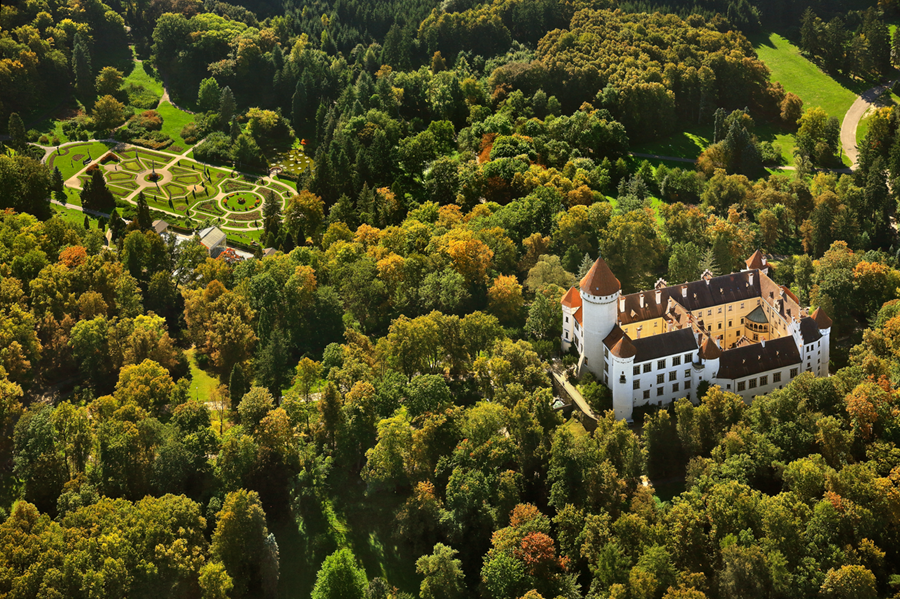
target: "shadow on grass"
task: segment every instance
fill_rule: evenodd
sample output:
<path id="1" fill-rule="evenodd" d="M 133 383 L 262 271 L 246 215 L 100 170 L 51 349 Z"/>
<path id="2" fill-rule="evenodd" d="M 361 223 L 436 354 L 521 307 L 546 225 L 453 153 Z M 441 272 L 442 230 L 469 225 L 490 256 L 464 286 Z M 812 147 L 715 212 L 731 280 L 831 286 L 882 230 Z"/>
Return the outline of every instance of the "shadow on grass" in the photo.
<path id="1" fill-rule="evenodd" d="M 339 548 L 349 547 L 365 568 L 368 579 L 382 577 L 401 591 L 417 593 L 420 582 L 415 572 L 416 557 L 405 543 L 400 543 L 394 537 L 395 515 L 406 498 L 390 490 L 382 490 L 366 496 L 366 486 L 356 474 L 337 469 L 332 472 L 329 490 L 320 492 L 316 498 L 304 498 L 293 512 L 293 518 L 270 522 L 269 529 L 276 535 L 281 557 L 281 573 L 278 596 L 284 598 L 308 599 L 315 583 L 317 573 L 325 558 Z"/>

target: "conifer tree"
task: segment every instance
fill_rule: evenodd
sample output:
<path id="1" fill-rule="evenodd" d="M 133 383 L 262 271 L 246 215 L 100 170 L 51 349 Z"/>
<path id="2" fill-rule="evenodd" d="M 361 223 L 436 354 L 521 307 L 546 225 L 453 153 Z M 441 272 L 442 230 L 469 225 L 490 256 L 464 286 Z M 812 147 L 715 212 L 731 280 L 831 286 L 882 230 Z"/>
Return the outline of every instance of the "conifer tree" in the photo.
<path id="1" fill-rule="evenodd" d="M 24 124 L 19 114 L 14 112 L 15 113 L 10 114 L 8 126 L 10 138 L 10 145 L 17 150 L 21 151 L 27 146 L 27 139 Z"/>
<path id="2" fill-rule="evenodd" d="M 115 206 L 115 200 L 112 194 L 107 187 L 101 170 L 98 168 L 91 173 L 91 178 L 85 184 L 80 195 L 83 207 L 92 210 L 100 212 L 107 213 L 113 210 Z"/>
<path id="3" fill-rule="evenodd" d="M 138 225 L 141 230 L 148 230 L 152 225 L 152 221 L 148 205 L 145 197 L 143 191 L 140 191 L 137 198 L 137 215 L 136 219 Z"/>
<path id="4" fill-rule="evenodd" d="M 62 175 L 58 167 L 55 166 L 51 174 L 51 189 L 54 194 L 54 198 L 62 204 L 66 204 L 66 197 Z"/>
<path id="5" fill-rule="evenodd" d="M 306 92 L 302 80 L 298 80 L 292 99 L 292 123 L 295 131 L 300 131 L 305 121 L 304 114 L 304 109 L 306 102 Z"/>
<path id="6" fill-rule="evenodd" d="M 95 79 L 93 75 L 91 56 L 86 43 L 79 33 L 76 33 L 73 46 L 72 63 L 72 68 L 76 82 L 76 94 L 83 104 L 89 104 L 93 98 L 95 91 Z"/>
<path id="7" fill-rule="evenodd" d="M 234 96 L 231 88 L 227 86 L 222 89 L 219 106 L 220 122 L 229 126 L 230 126 L 235 115 L 236 107 Z"/>
<path id="8" fill-rule="evenodd" d="M 232 409 L 236 409 L 244 395 L 249 389 L 243 369 L 240 364 L 235 364 L 232 369 L 229 379 L 229 395 L 231 399 Z"/>
<path id="9" fill-rule="evenodd" d="M 588 253 L 585 253 L 583 258 L 580 264 L 578 272 L 578 278 L 580 279 L 584 277 L 590 269 L 594 262 Z"/>

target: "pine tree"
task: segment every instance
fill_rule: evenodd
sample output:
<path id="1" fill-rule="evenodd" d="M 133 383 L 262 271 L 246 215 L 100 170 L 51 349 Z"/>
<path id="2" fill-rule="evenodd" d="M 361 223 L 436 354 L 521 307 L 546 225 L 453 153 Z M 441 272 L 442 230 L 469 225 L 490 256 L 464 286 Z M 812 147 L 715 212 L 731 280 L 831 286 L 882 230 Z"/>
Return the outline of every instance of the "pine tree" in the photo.
<path id="1" fill-rule="evenodd" d="M 896 66 L 900 66 L 900 28 L 895 29 L 892 40 L 891 54 L 892 56 L 893 62 Z"/>
<path id="2" fill-rule="evenodd" d="M 292 100 L 292 120 L 295 131 L 300 131 L 305 123 L 304 112 L 306 101 L 306 92 L 302 80 L 298 80 Z"/>
<path id="3" fill-rule="evenodd" d="M 724 108 L 719 107 L 714 114 L 714 134 L 713 143 L 717 143 L 726 138 L 725 121 L 727 114 Z"/>
<path id="4" fill-rule="evenodd" d="M 578 270 L 578 278 L 580 279 L 585 276 L 592 266 L 594 262 L 590 257 L 589 253 L 585 253 Z"/>
<path id="5" fill-rule="evenodd" d="M 27 144 L 27 138 L 24 124 L 19 114 L 14 112 L 10 114 L 8 127 L 10 138 L 10 145 L 17 150 L 24 150 Z"/>
<path id="6" fill-rule="evenodd" d="M 112 194 L 107 187 L 101 170 L 98 168 L 91 173 L 91 179 L 86 182 L 80 195 L 83 207 L 92 210 L 105 213 L 112 211 L 115 207 L 115 200 Z"/>
<path id="7" fill-rule="evenodd" d="M 86 105 L 90 103 L 95 93 L 95 77 L 94 79 L 90 53 L 86 43 L 79 33 L 76 33 L 73 46 L 72 63 L 72 68 L 76 82 L 76 92 L 79 99 Z"/>
<path id="8" fill-rule="evenodd" d="M 230 129 L 229 133 L 232 141 L 233 142 L 237 140 L 241 133 L 240 127 L 238 124 L 236 119 L 232 119 L 230 125 Z"/>
<path id="9" fill-rule="evenodd" d="M 278 403 L 284 389 L 290 386 L 291 372 L 290 353 L 285 336 L 280 327 L 276 327 L 268 336 L 268 342 L 261 348 L 256 361 L 257 367 L 256 378 L 259 385 L 266 387 Z"/>
<path id="10" fill-rule="evenodd" d="M 235 364 L 232 369 L 229 379 L 229 395 L 231 399 L 232 409 L 236 410 L 241 400 L 249 389 L 243 369 L 240 364 Z"/>
<path id="11" fill-rule="evenodd" d="M 143 191 L 140 191 L 137 198 L 137 214 L 136 218 L 138 226 L 141 230 L 147 230 L 151 228 L 152 224 L 152 220 L 147 202 L 145 197 Z"/>
<path id="12" fill-rule="evenodd" d="M 882 75 L 886 74 L 890 70 L 891 58 L 891 41 L 888 28 L 883 21 L 879 18 L 876 10 L 870 7 L 866 12 L 862 31 L 866 41 L 866 70 Z"/>
<path id="13" fill-rule="evenodd" d="M 809 6 L 804 12 L 801 18 L 801 49 L 811 55 L 817 55 L 819 50 L 819 19 Z"/>
<path id="14" fill-rule="evenodd" d="M 712 247 L 709 247 L 702 252 L 698 266 L 698 270 L 702 273 L 708 270 L 714 275 L 719 275 L 719 266 L 718 266 L 715 253 Z"/>
<path id="15" fill-rule="evenodd" d="M 220 121 L 227 126 L 231 125 L 233 119 L 235 115 L 236 107 L 234 96 L 231 88 L 227 86 L 222 89 L 219 107 Z"/>
<path id="16" fill-rule="evenodd" d="M 55 166 L 51 174 L 51 190 L 53 191 L 55 199 L 62 204 L 66 204 L 66 197 L 62 175 L 58 167 Z"/>

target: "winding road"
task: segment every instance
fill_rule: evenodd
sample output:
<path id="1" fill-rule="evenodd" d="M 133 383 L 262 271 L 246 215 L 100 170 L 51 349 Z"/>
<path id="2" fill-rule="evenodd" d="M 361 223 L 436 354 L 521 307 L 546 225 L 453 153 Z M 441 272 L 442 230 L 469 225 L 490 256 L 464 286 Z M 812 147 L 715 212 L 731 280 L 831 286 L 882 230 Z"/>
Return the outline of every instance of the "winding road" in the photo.
<path id="1" fill-rule="evenodd" d="M 873 87 L 860 95 L 845 114 L 841 126 L 840 139 L 846 155 L 851 161 L 853 170 L 858 166 L 858 151 L 856 143 L 857 131 L 859 123 L 865 114 L 877 101 L 884 91 L 888 89 L 891 83 Z"/>

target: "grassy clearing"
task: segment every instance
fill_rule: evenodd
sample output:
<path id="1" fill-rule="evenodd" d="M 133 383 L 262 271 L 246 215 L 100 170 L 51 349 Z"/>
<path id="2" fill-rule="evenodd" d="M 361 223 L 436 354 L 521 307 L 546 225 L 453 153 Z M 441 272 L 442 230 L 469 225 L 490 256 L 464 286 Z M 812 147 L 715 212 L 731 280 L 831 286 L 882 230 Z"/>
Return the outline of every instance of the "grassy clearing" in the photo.
<path id="1" fill-rule="evenodd" d="M 281 554 L 281 574 L 277 596 L 287 598 L 308 599 L 315 582 L 316 575 L 325 558 L 338 549 L 348 547 L 365 567 L 368 578 L 381 577 L 401 591 L 417 593 L 421 579 L 415 572 L 415 561 L 418 556 L 404 543 L 395 538 L 395 515 L 402 503 L 402 495 L 386 489 L 367 493 L 365 484 L 354 474 L 336 469 L 329 478 L 329 489 L 304 500 L 292 519 L 271 520 L 268 527 L 275 535 Z"/>
<path id="2" fill-rule="evenodd" d="M 197 363 L 195 349 L 191 348 L 184 352 L 189 364 L 191 377 L 190 397 L 198 399 L 202 401 L 209 401 L 213 391 L 219 384 L 217 379 L 201 368 Z"/>
<path id="3" fill-rule="evenodd" d="M 194 120 L 192 115 L 173 106 L 167 102 L 163 102 L 156 110 L 163 119 L 162 132 L 170 136 L 174 141 L 173 145 L 180 146 L 184 150 L 194 145 L 186 143 L 180 134 L 183 127 Z"/>
<path id="4" fill-rule="evenodd" d="M 67 221 L 81 225 L 84 225 L 85 214 L 77 209 L 61 207 L 55 204 L 51 206 L 54 215 Z M 98 219 L 89 215 L 88 218 L 91 228 L 96 228 Z"/>
<path id="5" fill-rule="evenodd" d="M 695 159 L 705 150 L 712 141 L 714 129 L 712 125 L 696 125 L 685 130 L 660 139 L 647 142 L 632 147 L 632 151 L 636 152 Z"/>
<path id="6" fill-rule="evenodd" d="M 156 97 L 157 102 L 162 96 L 164 91 L 162 83 L 147 73 L 141 62 L 135 61 L 133 69 L 131 71 L 123 81 L 123 88 L 127 89 L 131 86 L 138 88 L 143 88 L 146 96 L 152 95 Z M 147 108 L 134 106 L 135 110 L 140 111 L 147 110 Z"/>
<path id="7" fill-rule="evenodd" d="M 801 55 L 799 49 L 785 38 L 775 33 L 757 35 L 752 39 L 759 58 L 771 69 L 771 79 L 781 83 L 785 90 L 796 94 L 804 101 L 804 107 L 820 106 L 831 116 L 841 119 L 860 93 L 868 87 L 867 83 L 844 78 L 837 80 L 823 72 L 813 63 Z"/>

